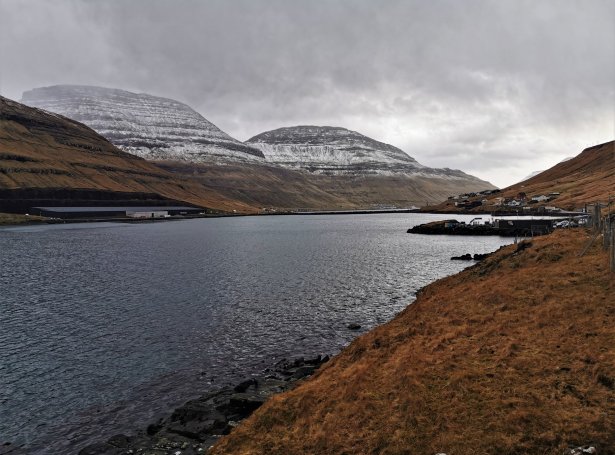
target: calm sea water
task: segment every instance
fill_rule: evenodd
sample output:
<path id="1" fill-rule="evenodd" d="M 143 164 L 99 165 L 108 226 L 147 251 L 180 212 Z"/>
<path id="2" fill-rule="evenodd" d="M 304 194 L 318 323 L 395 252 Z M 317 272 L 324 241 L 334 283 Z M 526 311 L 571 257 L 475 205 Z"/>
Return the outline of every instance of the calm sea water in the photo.
<path id="1" fill-rule="evenodd" d="M 410 214 L 372 215 L 248 217 L 137 224 L 82 224 L 0 228 L 0 442 L 10 441 L 38 454 L 76 453 L 78 448 L 120 432 L 136 430 L 180 404 L 211 389 L 257 373 L 282 358 L 338 352 L 358 334 L 388 320 L 413 301 L 415 291 L 436 279 L 459 271 L 469 264 L 448 260 L 454 254 L 491 252 L 511 240 L 497 237 L 437 237 L 406 234 L 408 228 L 443 216 Z M 346 328 L 351 321 L 362 325 L 362 330 L 354 333 Z"/>

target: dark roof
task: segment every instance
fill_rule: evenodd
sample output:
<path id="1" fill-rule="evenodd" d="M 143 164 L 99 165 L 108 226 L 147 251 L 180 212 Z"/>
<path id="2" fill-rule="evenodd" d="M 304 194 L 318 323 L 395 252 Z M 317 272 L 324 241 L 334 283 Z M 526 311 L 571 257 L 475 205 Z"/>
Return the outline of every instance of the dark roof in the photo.
<path id="1" fill-rule="evenodd" d="M 179 210 L 186 211 L 202 211 L 203 208 L 183 206 L 151 206 L 147 207 L 141 206 L 134 206 L 113 207 L 107 206 L 105 207 L 33 207 L 33 209 L 42 210 L 49 212 L 65 213 L 76 212 L 90 212 L 94 213 L 99 212 L 112 212 L 141 211 L 145 212 L 158 211 L 175 211 Z"/>

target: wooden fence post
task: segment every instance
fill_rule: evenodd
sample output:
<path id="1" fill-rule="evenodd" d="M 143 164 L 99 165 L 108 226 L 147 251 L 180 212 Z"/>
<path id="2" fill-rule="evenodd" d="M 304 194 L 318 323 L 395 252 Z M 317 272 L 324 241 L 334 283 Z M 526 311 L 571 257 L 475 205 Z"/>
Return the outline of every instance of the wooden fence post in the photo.
<path id="1" fill-rule="evenodd" d="M 611 272 L 615 272 L 615 221 L 612 217 L 609 221 L 609 223 L 611 227 L 610 232 L 610 266 Z"/>
<path id="2" fill-rule="evenodd" d="M 597 202 L 594 206 L 593 221 L 594 230 L 595 232 L 599 232 L 601 228 L 601 205 Z"/>

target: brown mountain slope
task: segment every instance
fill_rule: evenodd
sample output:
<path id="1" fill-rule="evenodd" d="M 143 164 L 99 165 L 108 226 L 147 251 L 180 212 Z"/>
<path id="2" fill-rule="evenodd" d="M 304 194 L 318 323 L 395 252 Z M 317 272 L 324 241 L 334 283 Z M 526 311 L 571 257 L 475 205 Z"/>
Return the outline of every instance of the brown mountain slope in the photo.
<path id="1" fill-rule="evenodd" d="M 512 210 L 498 205 L 500 198 L 514 199 L 521 193 L 525 193 L 529 201 L 533 196 L 548 195 L 552 193 L 561 193 L 548 201 L 529 204 L 533 208 L 544 206 L 554 206 L 567 210 L 582 208 L 586 204 L 600 202 L 604 203 L 608 202 L 610 196 L 615 196 L 615 140 L 584 149 L 578 156 L 560 163 L 549 169 L 527 180 L 513 185 L 503 189 L 500 193 L 488 196 L 480 196 L 468 199 L 469 201 L 487 199 L 487 203 L 469 210 L 475 212 L 496 211 L 500 209 Z M 425 210 L 432 211 L 461 211 L 466 209 L 455 208 L 454 201 L 448 200 Z"/>
<path id="2" fill-rule="evenodd" d="M 389 323 L 358 338 L 315 375 L 293 391 L 274 397 L 214 447 L 213 454 L 435 454 L 475 455 L 562 454 L 569 445 L 598 444 L 600 454 L 615 454 L 615 280 L 608 271 L 607 256 L 596 243 L 583 258 L 577 256 L 589 237 L 585 231 L 570 230 L 535 239 L 528 248 L 506 247 L 480 264 L 426 287 L 409 307 Z"/>
<path id="3" fill-rule="evenodd" d="M 227 164 L 222 166 L 215 164 L 157 161 L 157 165 L 185 180 L 204 187 L 217 194 L 223 194 L 229 198 L 258 209 L 266 208 L 287 209 L 308 208 L 315 209 L 331 207 L 349 209 L 358 208 L 358 205 L 343 197 L 337 196 L 321 188 L 312 181 L 308 175 L 295 171 L 272 166 L 258 165 Z"/>
<path id="4" fill-rule="evenodd" d="M 175 176 L 140 158 L 121 151 L 91 129 L 79 123 L 61 116 L 25 106 L 0 96 L 0 190 L 15 190 L 2 192 L 17 197 L 25 190 L 38 189 L 38 193 L 44 193 L 44 189 L 65 189 L 95 190 L 97 197 L 113 199 L 116 192 L 155 196 L 192 203 L 199 206 L 223 209 L 254 210 L 244 204 L 234 201 L 193 182 L 183 182 Z"/>
<path id="5" fill-rule="evenodd" d="M 359 205 L 366 206 L 379 203 L 395 205 L 401 207 L 431 205 L 443 200 L 451 193 L 471 191 L 477 191 L 494 188 L 489 184 L 485 185 L 444 178 L 395 175 L 387 176 L 320 176 L 314 175 L 313 180 L 320 188 L 351 200 Z"/>
<path id="6" fill-rule="evenodd" d="M 557 204 L 562 207 L 571 208 L 591 202 L 604 201 L 608 200 L 609 195 L 615 195 L 615 140 L 588 148 L 576 157 L 558 164 L 526 181 L 511 186 L 502 191 L 505 197 L 512 197 L 523 190 L 529 195 L 547 194 L 551 192 L 557 192 L 561 193 L 557 200 Z"/>
<path id="7" fill-rule="evenodd" d="M 352 209 L 371 208 L 377 205 L 393 205 L 402 208 L 432 204 L 443 199 L 452 191 L 472 191 L 477 190 L 476 182 L 464 183 L 457 180 L 431 177 L 381 176 L 316 175 L 275 166 L 255 165 L 234 165 L 196 164 L 192 163 L 160 161 L 155 163 L 160 167 L 205 187 L 216 193 L 223 194 L 230 198 L 255 207 L 272 207 L 291 210 L 304 208 L 309 209 Z"/>

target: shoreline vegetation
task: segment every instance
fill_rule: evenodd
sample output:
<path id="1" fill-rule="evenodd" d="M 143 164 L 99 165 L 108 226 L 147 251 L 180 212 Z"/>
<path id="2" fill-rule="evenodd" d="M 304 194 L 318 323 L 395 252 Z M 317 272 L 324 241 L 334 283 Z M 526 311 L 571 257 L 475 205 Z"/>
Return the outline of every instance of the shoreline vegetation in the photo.
<path id="1" fill-rule="evenodd" d="M 43 223 L 47 222 L 47 218 L 38 216 L 7 213 L 0 212 L 0 226 L 20 225 L 27 224 L 36 224 Z"/>
<path id="2" fill-rule="evenodd" d="M 593 243 L 581 257 L 591 238 L 588 229 L 562 230 L 515 245 L 503 247 L 480 263 L 424 287 L 417 296 L 417 300 L 389 322 L 359 337 L 308 380 L 293 390 L 273 397 L 213 447 L 211 454 L 338 454 L 343 453 L 508 454 L 535 453 L 559 455 L 583 452 L 574 448 L 595 447 L 586 453 L 615 454 L 615 275 L 610 273 L 607 255 L 599 241 Z"/>

